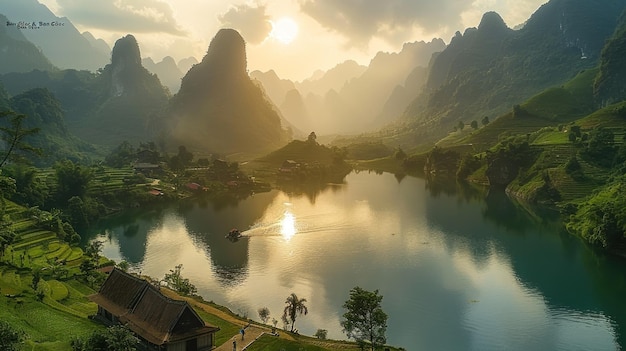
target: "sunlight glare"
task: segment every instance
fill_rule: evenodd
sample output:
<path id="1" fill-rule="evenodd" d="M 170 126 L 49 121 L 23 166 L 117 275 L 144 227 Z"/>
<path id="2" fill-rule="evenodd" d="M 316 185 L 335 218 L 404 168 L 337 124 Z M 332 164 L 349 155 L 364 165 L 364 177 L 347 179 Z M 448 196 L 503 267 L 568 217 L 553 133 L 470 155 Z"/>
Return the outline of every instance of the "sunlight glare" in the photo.
<path id="1" fill-rule="evenodd" d="M 290 212 L 286 211 L 283 218 L 280 223 L 281 225 L 281 234 L 286 241 L 288 241 L 295 235 L 297 231 L 295 225 L 295 219 L 294 215 Z"/>
<path id="2" fill-rule="evenodd" d="M 298 26 L 296 22 L 292 19 L 288 17 L 284 17 L 275 22 L 271 22 L 272 26 L 272 30 L 269 35 L 270 38 L 273 38 L 286 45 L 291 43 L 298 35 Z"/>

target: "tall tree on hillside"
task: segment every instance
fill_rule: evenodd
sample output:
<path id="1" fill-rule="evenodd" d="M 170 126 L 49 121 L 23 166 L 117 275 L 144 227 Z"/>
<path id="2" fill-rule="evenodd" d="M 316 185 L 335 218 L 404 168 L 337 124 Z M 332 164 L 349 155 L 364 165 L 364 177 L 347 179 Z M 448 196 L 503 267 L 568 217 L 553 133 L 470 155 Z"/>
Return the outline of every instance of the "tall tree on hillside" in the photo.
<path id="1" fill-rule="evenodd" d="M 89 183 L 93 177 L 92 169 L 76 164 L 69 160 L 64 160 L 66 161 L 58 162 L 54 167 L 58 185 L 57 190 L 57 199 L 62 204 L 74 196 L 82 198 L 86 194 Z"/>
<path id="2" fill-rule="evenodd" d="M 0 119 L 8 118 L 8 125 L 3 123 L 0 127 L 0 137 L 5 143 L 5 148 L 0 155 L 0 169 L 8 160 L 16 160 L 20 159 L 21 153 L 41 154 L 41 150 L 30 145 L 22 140 L 27 136 L 39 133 L 39 128 L 25 128 L 23 125 L 23 121 L 26 117 L 26 115 L 16 113 L 12 111 L 2 111 L 0 114 Z"/>
<path id="3" fill-rule="evenodd" d="M 353 338 L 362 345 L 366 341 L 370 343 L 371 350 L 375 350 L 376 347 L 384 345 L 386 341 L 385 333 L 387 326 L 387 315 L 382 309 L 381 304 L 383 296 L 378 294 L 378 290 L 371 292 L 363 289 L 358 286 L 350 290 L 350 298 L 344 303 L 343 307 L 347 310 L 342 319 L 341 325 L 348 338 Z"/>
<path id="4" fill-rule="evenodd" d="M 287 316 L 291 321 L 291 332 L 293 332 L 297 315 L 302 315 L 302 314 L 306 315 L 308 313 L 308 309 L 304 303 L 308 301 L 304 298 L 300 299 L 295 293 L 291 293 L 287 298 L 285 302 L 286 306 L 285 306 L 283 315 L 283 319 L 287 319 Z"/>
<path id="5" fill-rule="evenodd" d="M 16 238 L 16 234 L 10 227 L 9 223 L 3 221 L 0 225 L 0 260 L 4 256 L 4 252 L 9 245 L 12 245 Z"/>
<path id="6" fill-rule="evenodd" d="M 481 124 L 484 126 L 488 125 L 490 122 L 489 118 L 488 116 L 484 116 L 481 121 Z"/>

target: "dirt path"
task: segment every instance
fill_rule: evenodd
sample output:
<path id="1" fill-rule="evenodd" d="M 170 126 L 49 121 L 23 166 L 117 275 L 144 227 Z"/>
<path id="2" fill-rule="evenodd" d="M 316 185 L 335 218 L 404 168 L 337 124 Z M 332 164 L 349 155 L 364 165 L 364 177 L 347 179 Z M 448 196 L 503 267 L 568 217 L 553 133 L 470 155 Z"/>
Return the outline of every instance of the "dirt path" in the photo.
<path id="1" fill-rule="evenodd" d="M 216 351 L 233 351 L 231 350 L 241 351 L 248 347 L 251 344 L 259 337 L 268 331 L 264 329 L 256 326 L 252 325 L 245 329 L 245 336 L 243 340 L 240 334 L 235 335 L 226 342 L 220 346 L 213 350 Z M 237 342 L 236 343 L 236 348 L 233 348 L 233 341 Z"/>

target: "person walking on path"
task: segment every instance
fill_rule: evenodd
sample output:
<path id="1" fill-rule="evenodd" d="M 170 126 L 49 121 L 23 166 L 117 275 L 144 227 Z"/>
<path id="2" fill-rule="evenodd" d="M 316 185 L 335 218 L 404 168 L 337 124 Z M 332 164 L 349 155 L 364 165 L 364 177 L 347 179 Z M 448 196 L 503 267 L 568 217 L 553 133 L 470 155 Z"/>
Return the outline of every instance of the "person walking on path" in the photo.
<path id="1" fill-rule="evenodd" d="M 233 351 L 236 351 L 237 349 L 236 344 L 236 340 L 233 340 Z"/>
<path id="2" fill-rule="evenodd" d="M 244 340 L 245 333 L 245 329 L 243 328 L 242 327 L 240 331 L 241 335 L 241 340 Z"/>

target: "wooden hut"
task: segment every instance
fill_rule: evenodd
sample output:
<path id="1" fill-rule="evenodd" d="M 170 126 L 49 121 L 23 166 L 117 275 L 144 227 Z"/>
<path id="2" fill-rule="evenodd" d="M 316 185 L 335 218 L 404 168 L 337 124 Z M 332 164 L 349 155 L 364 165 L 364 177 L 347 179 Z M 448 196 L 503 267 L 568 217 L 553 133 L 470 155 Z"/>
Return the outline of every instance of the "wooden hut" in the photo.
<path id="1" fill-rule="evenodd" d="M 174 300 L 165 296 L 154 286 L 144 280 L 124 272 L 116 268 L 110 274 L 97 294 L 89 296 L 90 300 L 98 304 L 98 318 L 109 324 L 121 323 L 125 325 L 136 334 L 147 348 L 153 350 L 180 351 L 200 351 L 211 350 L 214 346 L 214 334 L 220 328 L 206 324 L 186 301 Z"/>

